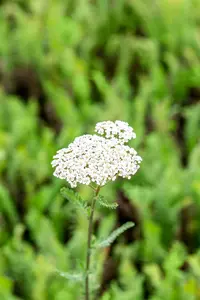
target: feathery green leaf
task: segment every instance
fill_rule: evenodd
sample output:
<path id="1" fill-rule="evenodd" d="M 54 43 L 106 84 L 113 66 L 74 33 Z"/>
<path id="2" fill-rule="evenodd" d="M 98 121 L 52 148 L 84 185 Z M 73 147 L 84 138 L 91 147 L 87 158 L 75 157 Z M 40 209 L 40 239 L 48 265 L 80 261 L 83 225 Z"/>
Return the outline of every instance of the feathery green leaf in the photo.
<path id="1" fill-rule="evenodd" d="M 56 274 L 57 272 L 60 276 L 72 281 L 78 282 L 83 281 L 84 277 L 83 274 L 79 273 L 74 273 L 64 272 L 57 270 L 56 269 Z"/>
<path id="2" fill-rule="evenodd" d="M 102 195 L 99 195 L 97 198 L 97 203 L 102 206 L 110 209 L 116 209 L 118 205 L 117 203 L 110 203 L 107 201 L 105 199 Z"/>
<path id="3" fill-rule="evenodd" d="M 81 208 L 84 212 L 85 213 L 88 215 L 88 208 L 89 208 L 84 200 L 80 197 L 78 193 L 75 192 L 71 189 L 64 187 L 62 188 L 61 188 L 60 192 L 63 197 L 69 201 L 79 209 Z"/>
<path id="4" fill-rule="evenodd" d="M 115 230 L 104 240 L 100 242 L 97 246 L 99 248 L 103 248 L 107 247 L 114 242 L 115 239 L 121 234 L 128 229 L 134 226 L 135 224 L 132 222 L 128 222 L 124 224 Z"/>

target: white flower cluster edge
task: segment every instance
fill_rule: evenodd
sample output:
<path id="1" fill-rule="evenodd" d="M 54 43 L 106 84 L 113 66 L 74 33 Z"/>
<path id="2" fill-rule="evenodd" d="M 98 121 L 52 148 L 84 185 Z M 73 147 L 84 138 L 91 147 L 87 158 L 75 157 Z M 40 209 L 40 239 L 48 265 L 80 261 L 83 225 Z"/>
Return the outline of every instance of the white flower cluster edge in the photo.
<path id="1" fill-rule="evenodd" d="M 137 136 L 127 122 L 119 121 L 118 120 L 114 122 L 110 121 L 105 121 L 97 123 L 95 129 L 96 134 L 92 135 L 88 134 L 78 137 L 66 148 L 59 150 L 53 158 L 52 166 L 55 167 L 54 176 L 65 180 L 70 184 L 72 188 L 76 187 L 78 183 L 88 185 L 92 183 L 95 183 L 100 186 L 104 185 L 110 180 L 114 181 L 118 177 L 128 178 L 129 179 L 136 173 L 140 166 L 142 159 L 133 148 L 129 147 L 126 143 Z"/>

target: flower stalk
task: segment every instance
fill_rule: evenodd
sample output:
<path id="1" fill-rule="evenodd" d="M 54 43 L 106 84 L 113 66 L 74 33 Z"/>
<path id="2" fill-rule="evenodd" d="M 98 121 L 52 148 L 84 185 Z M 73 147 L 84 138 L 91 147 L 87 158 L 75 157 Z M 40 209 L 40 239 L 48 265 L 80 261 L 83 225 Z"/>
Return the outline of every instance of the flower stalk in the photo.
<path id="1" fill-rule="evenodd" d="M 92 199 L 90 217 L 89 216 L 88 234 L 87 246 L 86 263 L 86 268 L 85 285 L 85 300 L 89 300 L 90 298 L 89 281 L 90 266 L 91 252 L 91 244 L 93 228 L 93 221 L 95 205 L 96 201 L 96 197 L 98 196 L 100 190 L 100 186 L 98 186 L 95 192 L 95 195 L 93 199 Z"/>
<path id="2" fill-rule="evenodd" d="M 87 247 L 85 272 L 85 300 L 90 300 L 90 275 L 91 253 L 91 247 L 93 228 L 93 222 L 95 205 L 100 189 L 110 181 L 114 181 L 119 177 L 130 179 L 139 170 L 142 159 L 137 153 L 134 148 L 128 146 L 129 140 L 135 139 L 136 135 L 132 127 L 126 122 L 116 120 L 115 122 L 109 121 L 98 122 L 95 127 L 95 134 L 86 134 L 75 138 L 73 142 L 69 144 L 67 148 L 63 148 L 57 151 L 53 158 L 52 165 L 55 169 L 53 175 L 61 179 L 65 179 L 73 189 L 79 184 L 84 184 L 92 188 L 94 192 L 94 196 L 92 200 L 90 208 L 89 221 L 87 237 Z M 100 243 L 100 247 L 111 244 L 115 238 L 125 230 L 133 226 L 134 225 L 129 223 L 116 230 L 106 241 Z M 111 205 L 99 199 L 99 203 L 109 208 L 115 208 L 117 205 Z M 80 206 L 81 201 L 79 197 L 75 195 L 73 198 Z M 68 192 L 68 196 L 71 196 L 71 192 Z M 81 204 L 81 206 L 86 207 Z"/>

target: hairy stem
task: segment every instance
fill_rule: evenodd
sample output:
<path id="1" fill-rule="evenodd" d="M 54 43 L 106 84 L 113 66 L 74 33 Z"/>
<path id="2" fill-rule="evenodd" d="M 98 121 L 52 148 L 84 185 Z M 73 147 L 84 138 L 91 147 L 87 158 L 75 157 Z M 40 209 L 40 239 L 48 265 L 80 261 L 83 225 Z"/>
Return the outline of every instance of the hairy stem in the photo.
<path id="1" fill-rule="evenodd" d="M 90 267 L 91 249 L 91 243 L 93 227 L 93 220 L 95 204 L 96 200 L 96 196 L 97 196 L 100 190 L 100 186 L 98 186 L 95 192 L 95 196 L 92 200 L 91 209 L 91 211 L 89 219 L 88 233 L 87 248 L 86 265 L 86 269 L 85 286 L 85 300 L 89 300 L 90 299 L 89 284 L 89 275 Z"/>

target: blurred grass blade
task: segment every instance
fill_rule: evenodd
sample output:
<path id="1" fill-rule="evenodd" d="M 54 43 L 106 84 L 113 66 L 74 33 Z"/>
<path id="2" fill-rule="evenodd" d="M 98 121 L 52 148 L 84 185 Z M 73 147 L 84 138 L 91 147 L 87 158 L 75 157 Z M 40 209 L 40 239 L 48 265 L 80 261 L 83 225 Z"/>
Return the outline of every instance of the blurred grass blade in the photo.
<path id="1" fill-rule="evenodd" d="M 4 186 L 0 184 L 0 211 L 4 213 L 9 219 L 12 223 L 16 223 L 18 219 L 17 211 L 16 210 L 13 203 L 11 198 L 7 190 Z"/>

